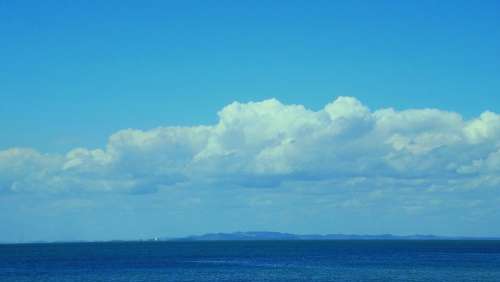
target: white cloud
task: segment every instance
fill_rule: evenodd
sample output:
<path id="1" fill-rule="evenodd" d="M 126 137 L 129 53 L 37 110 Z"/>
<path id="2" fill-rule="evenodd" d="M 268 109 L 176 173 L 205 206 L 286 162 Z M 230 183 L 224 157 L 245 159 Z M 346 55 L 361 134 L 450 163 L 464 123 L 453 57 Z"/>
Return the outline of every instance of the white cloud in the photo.
<path id="1" fill-rule="evenodd" d="M 45 155 L 31 149 L 19 148 L 12 148 L 6 150 L 0 151 L 0 192 L 19 192 L 33 189 L 38 186 L 45 190 L 48 188 L 46 185 L 48 181 L 49 175 L 53 174 L 59 170 L 59 165 L 62 157 L 53 155 Z"/>
<path id="2" fill-rule="evenodd" d="M 28 149 L 16 148 L 0 151 L 0 192 L 52 192 L 97 191 L 150 192 L 159 188 L 179 183 L 207 183 L 218 186 L 230 185 L 249 186 L 276 186 L 285 181 L 301 181 L 305 183 L 323 180 L 332 180 L 349 183 L 362 177 L 364 185 L 380 186 L 379 179 L 390 179 L 399 186 L 413 186 L 416 180 L 420 180 L 428 187 L 441 187 L 447 183 L 466 188 L 497 185 L 499 181 L 496 175 L 500 169 L 500 115 L 487 111 L 473 120 L 464 120 L 459 114 L 435 109 L 415 109 L 399 111 L 390 108 L 372 111 L 353 97 L 340 97 L 319 111 L 312 111 L 300 105 L 285 105 L 274 99 L 249 103 L 233 103 L 220 110 L 218 123 L 210 126 L 184 127 L 163 127 L 145 131 L 130 129 L 120 131 L 110 136 L 107 147 L 99 149 L 76 148 L 65 155 L 47 155 Z"/>

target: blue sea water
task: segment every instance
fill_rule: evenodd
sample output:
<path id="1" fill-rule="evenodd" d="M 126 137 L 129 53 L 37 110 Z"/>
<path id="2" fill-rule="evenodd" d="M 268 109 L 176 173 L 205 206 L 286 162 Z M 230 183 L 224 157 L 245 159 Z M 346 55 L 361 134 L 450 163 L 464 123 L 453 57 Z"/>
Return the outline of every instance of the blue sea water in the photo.
<path id="1" fill-rule="evenodd" d="M 32 244 L 0 245 L 0 281 L 185 281 L 377 281 L 500 281 L 500 241 L 370 241 L 231 241 L 195 242 L 129 242 Z"/>

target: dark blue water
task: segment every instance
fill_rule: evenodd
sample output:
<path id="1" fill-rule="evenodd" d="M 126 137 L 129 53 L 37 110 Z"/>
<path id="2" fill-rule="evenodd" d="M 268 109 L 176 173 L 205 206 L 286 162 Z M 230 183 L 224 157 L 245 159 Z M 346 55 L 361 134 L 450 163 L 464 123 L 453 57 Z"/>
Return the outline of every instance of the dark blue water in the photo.
<path id="1" fill-rule="evenodd" d="M 246 241 L 242 242 L 150 242 L 104 243 L 40 244 L 0 245 L 0 281 L 288 281 L 490 281 L 500 281 L 500 241 Z"/>

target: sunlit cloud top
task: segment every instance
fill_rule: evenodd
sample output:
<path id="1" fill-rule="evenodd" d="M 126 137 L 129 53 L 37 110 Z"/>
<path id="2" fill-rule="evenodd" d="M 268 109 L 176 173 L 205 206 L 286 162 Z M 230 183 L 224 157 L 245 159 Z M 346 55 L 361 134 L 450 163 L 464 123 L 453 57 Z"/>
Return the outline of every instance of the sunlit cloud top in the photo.
<path id="1" fill-rule="evenodd" d="M 274 188 L 292 182 L 311 183 L 334 180 L 339 187 L 355 183 L 369 187 L 378 187 L 390 184 L 400 187 L 420 187 L 424 189 L 479 189 L 494 187 L 500 183 L 500 115 L 487 111 L 472 119 L 464 119 L 460 114 L 436 109 L 412 109 L 400 111 L 390 108 L 370 110 L 354 97 L 339 97 L 318 111 L 310 110 L 301 105 L 287 105 L 273 99 L 257 102 L 229 104 L 218 112 L 218 122 L 214 124 L 185 127 L 170 125 L 149 130 L 125 129 L 112 134 L 103 148 L 75 148 L 64 154 L 48 154 L 29 148 L 12 148 L 0 151 L 0 192 L 5 193 L 133 193 L 152 193 L 175 184 L 241 188 L 251 187 Z"/>

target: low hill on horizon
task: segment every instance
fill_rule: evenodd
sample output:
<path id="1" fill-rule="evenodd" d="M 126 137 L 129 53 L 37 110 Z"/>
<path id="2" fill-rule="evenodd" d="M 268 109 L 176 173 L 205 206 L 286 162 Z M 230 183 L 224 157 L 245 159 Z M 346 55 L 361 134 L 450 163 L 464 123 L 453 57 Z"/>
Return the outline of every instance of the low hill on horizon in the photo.
<path id="1" fill-rule="evenodd" d="M 491 240 L 498 239 L 500 238 L 478 237 L 443 236 L 429 235 L 422 235 L 418 234 L 414 235 L 397 235 L 387 234 L 369 235 L 347 234 L 327 234 L 323 235 L 317 234 L 297 234 L 277 232 L 257 231 L 252 231 L 248 232 L 216 233 L 210 233 L 199 235 L 194 235 L 185 237 L 164 239 L 170 241 L 240 241 L 263 240 L 472 240 L 476 239 L 485 240 Z"/>

